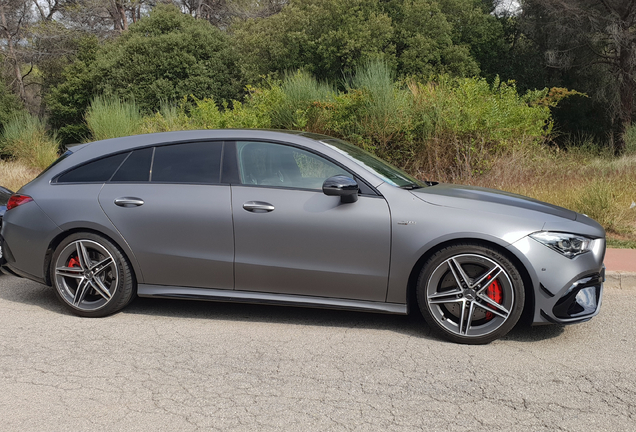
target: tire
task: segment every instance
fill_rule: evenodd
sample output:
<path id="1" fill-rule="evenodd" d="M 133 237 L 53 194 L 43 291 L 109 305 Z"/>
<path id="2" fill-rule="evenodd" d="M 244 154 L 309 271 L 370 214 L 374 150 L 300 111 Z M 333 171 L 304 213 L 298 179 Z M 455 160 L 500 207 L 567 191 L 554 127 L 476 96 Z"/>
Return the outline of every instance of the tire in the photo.
<path id="1" fill-rule="evenodd" d="M 101 236 L 91 233 L 75 233 L 64 239 L 57 247 L 52 258 L 50 271 L 52 284 L 58 297 L 65 306 L 76 315 L 87 317 L 104 317 L 119 311 L 132 301 L 136 292 L 136 282 L 130 265 L 126 257 L 112 242 Z"/>
<path id="2" fill-rule="evenodd" d="M 424 265 L 417 282 L 417 299 L 419 307 L 426 321 L 431 328 L 453 342 L 467 344 L 487 344 L 507 334 L 516 324 L 522 313 L 525 300 L 524 284 L 520 274 L 514 264 L 497 250 L 487 245 L 466 243 L 449 246 L 440 250 L 430 257 Z"/>

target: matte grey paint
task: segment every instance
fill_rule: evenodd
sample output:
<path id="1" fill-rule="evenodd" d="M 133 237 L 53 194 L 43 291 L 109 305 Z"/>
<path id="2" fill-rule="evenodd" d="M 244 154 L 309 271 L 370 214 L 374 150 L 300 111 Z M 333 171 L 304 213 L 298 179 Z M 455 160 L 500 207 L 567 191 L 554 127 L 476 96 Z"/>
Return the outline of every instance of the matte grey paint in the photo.
<path id="1" fill-rule="evenodd" d="M 103 210 L 121 234 L 133 247 L 145 283 L 233 289 L 233 272 L 234 244 L 229 185 L 152 184 L 119 184 L 111 183 L 104 185 L 99 195 L 99 202 Z M 144 205 L 133 207 L 121 207 L 115 204 L 115 200 L 127 196 L 138 197 L 144 201 Z"/>
<path id="2" fill-rule="evenodd" d="M 17 258 L 9 267 L 40 281 L 44 278 L 44 258 L 51 241 L 58 235 L 73 229 L 95 230 L 112 239 L 127 254 L 140 284 L 179 285 L 188 294 L 188 285 L 210 288 L 236 289 L 248 293 L 263 291 L 272 295 L 302 295 L 324 301 L 324 306 L 341 299 L 401 305 L 406 309 L 408 281 L 421 257 L 445 242 L 470 240 L 488 242 L 506 251 L 520 263 L 531 281 L 535 304 L 535 322 L 546 322 L 540 311 L 551 314 L 552 306 L 572 283 L 585 275 L 601 271 L 605 248 L 603 227 L 585 216 L 532 200 L 490 190 L 442 185 L 410 191 L 391 186 L 335 150 L 300 133 L 246 130 L 218 130 L 162 133 L 115 139 L 84 145 L 19 192 L 33 196 L 36 200 L 6 213 L 2 233 Z M 215 139 L 228 141 L 244 140 L 288 143 L 323 155 L 340 164 L 380 192 L 380 197 L 361 197 L 357 203 L 342 204 L 337 197 L 328 197 L 320 192 L 290 190 L 271 187 L 178 185 L 137 185 L 89 184 L 48 184 L 58 175 L 78 164 L 110 153 L 157 144 Z M 593 251 L 570 260 L 528 237 L 532 233 L 541 230 L 564 231 L 600 239 Z M 273 211 L 262 213 L 245 211 L 243 204 L 250 201 L 261 201 L 275 206 Z M 115 198 L 141 198 L 145 204 L 135 207 L 119 207 L 114 204 Z M 183 280 L 173 274 L 179 266 L 194 273 Z M 146 211 L 154 208 L 142 221 L 122 216 Z M 231 211 L 214 205 L 231 202 Z M 555 296 L 551 297 L 540 289 L 540 283 Z M 177 297 L 179 289 L 171 286 L 170 292 Z M 183 250 L 190 243 L 193 250 Z M 161 255 L 156 263 L 151 257 Z"/>
<path id="3" fill-rule="evenodd" d="M 390 260 L 390 215 L 386 201 L 381 198 L 362 197 L 354 204 L 343 204 L 339 197 L 327 196 L 320 191 L 310 191 L 241 186 L 232 186 L 232 204 L 234 220 L 236 289 L 241 290 L 283 293 L 377 301 L 385 301 Z M 276 209 L 266 213 L 249 212 L 243 209 L 243 203 L 252 201 L 270 202 Z"/>
<path id="4" fill-rule="evenodd" d="M 432 188 L 428 188 L 415 192 L 419 198 L 433 204 L 449 206 L 458 205 L 462 207 L 468 207 L 472 208 L 476 205 L 485 206 L 492 204 L 501 204 L 515 208 L 537 211 L 572 220 L 576 220 L 576 213 L 570 210 L 519 195 L 496 190 L 478 187 L 470 186 L 446 184 L 439 184 Z M 461 198 L 457 201 L 455 198 Z"/>

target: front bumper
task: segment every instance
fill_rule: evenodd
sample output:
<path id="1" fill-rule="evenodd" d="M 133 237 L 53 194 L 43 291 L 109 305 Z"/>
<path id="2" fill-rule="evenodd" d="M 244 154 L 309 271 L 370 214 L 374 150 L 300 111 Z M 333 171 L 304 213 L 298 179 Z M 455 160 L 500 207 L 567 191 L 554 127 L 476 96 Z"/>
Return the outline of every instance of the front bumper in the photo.
<path id="1" fill-rule="evenodd" d="M 571 259 L 565 257 L 531 238 L 527 237 L 511 245 L 510 249 L 523 261 L 532 281 L 533 291 L 533 297 L 525 301 L 532 301 L 534 306 L 532 323 L 536 325 L 543 324 L 572 324 L 588 321 L 599 313 L 602 301 L 603 287 L 605 276 L 605 269 L 603 262 L 605 251 L 605 239 L 596 239 L 591 251 Z"/>
<path id="2" fill-rule="evenodd" d="M 550 314 L 541 309 L 540 314 L 548 322 L 560 324 L 573 324 L 588 321 L 599 313 L 602 301 L 603 287 L 605 268 L 600 272 L 575 281 L 556 302 L 553 307 Z"/>

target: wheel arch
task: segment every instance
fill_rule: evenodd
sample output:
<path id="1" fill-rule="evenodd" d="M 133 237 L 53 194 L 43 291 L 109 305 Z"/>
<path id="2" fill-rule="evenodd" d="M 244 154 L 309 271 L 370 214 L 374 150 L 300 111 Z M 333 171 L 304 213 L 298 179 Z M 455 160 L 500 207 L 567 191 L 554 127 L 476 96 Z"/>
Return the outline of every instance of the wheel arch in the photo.
<path id="1" fill-rule="evenodd" d="M 455 245 L 464 244 L 477 244 L 491 247 L 503 255 L 512 262 L 520 273 L 524 286 L 525 301 L 523 310 L 520 321 L 527 324 L 531 324 L 534 313 L 535 303 L 535 295 L 533 282 L 529 272 L 523 262 L 515 254 L 505 247 L 494 241 L 481 238 L 467 237 L 463 237 L 442 241 L 427 249 L 420 257 L 412 268 L 408 278 L 407 289 L 407 309 L 410 314 L 412 309 L 419 312 L 416 295 L 417 283 L 421 272 L 427 260 L 438 251 L 444 248 Z"/>
<path id="2" fill-rule="evenodd" d="M 52 283 L 50 271 L 51 262 L 55 251 L 61 242 L 68 237 L 76 233 L 82 232 L 91 233 L 103 237 L 115 245 L 129 262 L 133 270 L 132 275 L 135 281 L 139 282 L 141 273 L 133 254 L 128 245 L 124 243 L 124 245 L 113 236 L 97 229 L 86 227 L 74 227 L 63 231 L 55 236 L 50 242 L 45 254 L 44 265 L 44 279 L 47 286 L 52 286 Z"/>

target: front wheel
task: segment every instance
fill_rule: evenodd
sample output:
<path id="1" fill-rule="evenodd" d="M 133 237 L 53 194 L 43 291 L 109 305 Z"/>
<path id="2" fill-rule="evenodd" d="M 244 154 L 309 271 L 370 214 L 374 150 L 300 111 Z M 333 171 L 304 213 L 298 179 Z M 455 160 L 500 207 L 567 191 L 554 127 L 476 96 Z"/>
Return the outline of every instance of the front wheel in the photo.
<path id="1" fill-rule="evenodd" d="M 524 286 L 519 272 L 511 261 L 496 250 L 486 245 L 474 244 L 460 244 L 447 247 L 437 252 L 426 261 L 419 278 L 417 288 L 417 298 L 420 309 L 428 324 L 451 341 L 468 344 L 485 344 L 501 337 L 510 331 L 518 321 L 522 313 L 525 299 Z"/>
<path id="2" fill-rule="evenodd" d="M 51 264 L 51 278 L 58 297 L 67 308 L 77 315 L 88 317 L 103 317 L 119 311 L 131 301 L 135 294 L 135 282 L 131 267 L 123 253 L 111 242 L 103 237 L 92 233 L 75 233 L 63 240 L 55 250 Z"/>

